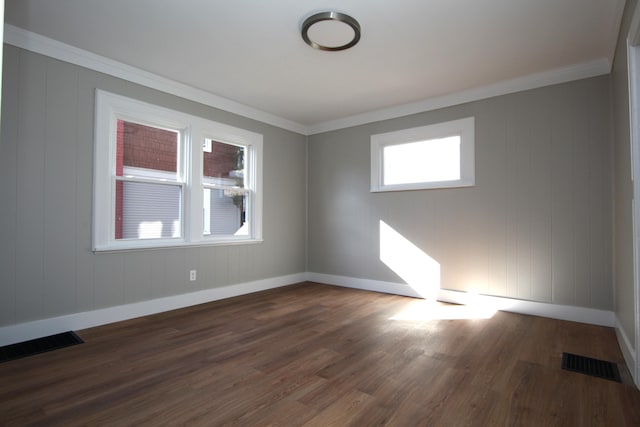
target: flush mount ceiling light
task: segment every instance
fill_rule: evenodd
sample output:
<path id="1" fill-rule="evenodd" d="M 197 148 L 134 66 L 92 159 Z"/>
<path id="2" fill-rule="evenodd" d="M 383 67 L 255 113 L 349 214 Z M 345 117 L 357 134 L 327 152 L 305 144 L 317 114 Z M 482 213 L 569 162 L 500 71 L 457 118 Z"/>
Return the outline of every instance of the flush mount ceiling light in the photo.
<path id="1" fill-rule="evenodd" d="M 314 14 L 306 19 L 303 23 L 301 29 L 301 34 L 304 41 L 310 46 L 318 50 L 333 51 L 338 51 L 347 49 L 357 44 L 360 38 L 360 25 L 355 19 L 348 15 L 333 11 L 327 11 Z"/>

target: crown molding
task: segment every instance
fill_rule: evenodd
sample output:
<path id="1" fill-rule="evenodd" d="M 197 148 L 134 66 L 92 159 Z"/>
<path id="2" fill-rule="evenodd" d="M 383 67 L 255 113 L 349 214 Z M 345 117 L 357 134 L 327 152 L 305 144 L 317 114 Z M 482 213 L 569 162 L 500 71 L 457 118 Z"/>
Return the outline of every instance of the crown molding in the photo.
<path id="1" fill-rule="evenodd" d="M 4 42 L 17 47 L 112 76 L 193 101 L 294 132 L 305 135 L 307 134 L 307 128 L 303 125 L 211 93 L 206 91 L 189 86 L 90 52 L 14 26 L 6 23 L 4 31 Z"/>
<path id="2" fill-rule="evenodd" d="M 401 117 L 494 97 L 552 85 L 577 80 L 603 75 L 610 73 L 611 63 L 606 57 L 597 60 L 537 73 L 468 90 L 431 98 L 416 102 L 373 111 L 313 125 L 308 127 L 308 134 L 311 135 Z"/>
<path id="3" fill-rule="evenodd" d="M 202 90 L 157 75 L 31 32 L 6 23 L 4 30 L 4 42 L 11 45 L 119 78 L 154 89 L 284 129 L 307 136 L 439 109 L 461 104 L 561 83 L 608 74 L 611 69 L 611 62 L 605 58 L 533 74 L 485 86 L 431 98 L 416 102 L 355 115 L 307 126 Z"/>

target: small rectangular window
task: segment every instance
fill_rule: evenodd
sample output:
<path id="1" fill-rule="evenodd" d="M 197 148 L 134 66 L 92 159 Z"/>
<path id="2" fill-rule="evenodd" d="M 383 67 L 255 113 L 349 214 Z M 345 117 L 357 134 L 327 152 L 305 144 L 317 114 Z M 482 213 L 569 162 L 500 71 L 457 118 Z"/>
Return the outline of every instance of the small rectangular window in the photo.
<path id="1" fill-rule="evenodd" d="M 381 134 L 371 136 L 371 191 L 376 192 L 472 186 L 475 184 L 474 139 L 474 117 L 453 121 Z"/>

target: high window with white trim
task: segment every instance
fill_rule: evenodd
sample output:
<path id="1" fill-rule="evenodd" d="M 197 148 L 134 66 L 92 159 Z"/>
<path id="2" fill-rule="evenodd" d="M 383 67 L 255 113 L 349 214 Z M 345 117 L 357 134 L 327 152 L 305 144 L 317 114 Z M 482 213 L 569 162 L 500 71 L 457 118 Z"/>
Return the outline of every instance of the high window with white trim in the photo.
<path id="1" fill-rule="evenodd" d="M 191 245 L 227 244 L 261 241 L 261 212 L 262 202 L 261 185 L 262 135 L 98 90 L 96 96 L 93 248 L 97 251 Z"/>
<path id="2" fill-rule="evenodd" d="M 474 117 L 380 134 L 371 136 L 371 191 L 376 192 L 443 188 L 473 186 L 475 182 L 474 137 Z"/>

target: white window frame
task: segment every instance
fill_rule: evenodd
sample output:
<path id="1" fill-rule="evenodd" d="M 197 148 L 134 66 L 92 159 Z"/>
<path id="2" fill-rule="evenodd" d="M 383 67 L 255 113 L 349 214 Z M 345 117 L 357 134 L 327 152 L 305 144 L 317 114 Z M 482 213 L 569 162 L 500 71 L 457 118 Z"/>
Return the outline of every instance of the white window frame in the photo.
<path id="1" fill-rule="evenodd" d="M 463 187 L 475 186 L 475 121 L 473 116 L 461 119 L 379 134 L 371 135 L 371 192 L 380 192 Z M 406 144 L 449 137 L 460 136 L 460 178 L 455 180 L 419 182 L 384 185 L 384 149 L 389 146 Z"/>
<path id="2" fill-rule="evenodd" d="M 247 144 L 245 136 L 232 134 L 228 132 L 220 132 L 219 123 L 215 128 L 211 127 L 206 128 L 198 141 L 209 139 L 226 144 L 245 147 L 245 171 L 244 188 L 236 190 L 247 194 L 246 220 L 249 224 L 248 235 L 204 235 L 204 217 L 200 214 L 200 221 L 199 236 L 202 241 L 212 244 L 223 244 L 231 242 L 238 242 L 252 240 L 251 236 L 255 233 L 262 237 L 261 218 L 257 217 L 255 213 L 262 210 L 261 181 L 255 178 L 261 177 L 261 163 L 254 161 L 262 158 L 262 135 L 259 144 Z M 198 164 L 200 193 L 198 197 L 199 205 L 194 207 L 203 213 L 204 189 L 234 189 L 234 186 L 216 185 L 205 182 L 203 175 L 203 152 L 202 144 L 198 144 Z M 253 189 L 260 188 L 259 192 Z"/>
<path id="3" fill-rule="evenodd" d="M 196 246 L 253 243 L 262 241 L 262 155 L 263 135 L 245 130 L 100 90 L 96 90 L 95 103 L 93 222 L 93 251 L 110 251 L 183 246 Z M 115 239 L 116 128 L 119 119 L 159 128 L 175 130 L 180 133 L 177 179 L 183 190 L 181 212 L 182 231 L 180 238 L 134 239 Z M 244 184 L 251 194 L 245 217 L 249 224 L 249 231 L 247 235 L 208 236 L 203 233 L 203 142 L 205 138 L 245 147 L 245 168 L 248 174 Z"/>

